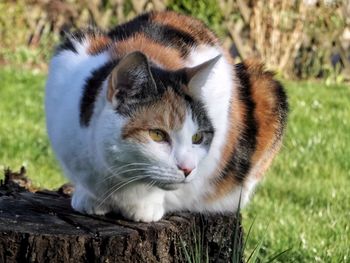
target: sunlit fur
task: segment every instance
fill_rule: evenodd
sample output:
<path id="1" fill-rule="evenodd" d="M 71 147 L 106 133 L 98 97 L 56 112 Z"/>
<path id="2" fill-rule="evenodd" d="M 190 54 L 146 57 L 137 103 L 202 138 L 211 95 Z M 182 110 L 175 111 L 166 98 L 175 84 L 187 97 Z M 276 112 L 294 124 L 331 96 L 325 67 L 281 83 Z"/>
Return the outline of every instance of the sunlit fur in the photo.
<path id="1" fill-rule="evenodd" d="M 151 23 L 153 27 L 179 31 L 179 39 L 185 41 L 181 47 L 174 42 L 166 44 L 167 36 L 164 32 L 165 40 L 153 38 L 152 32 L 140 32 L 119 38 L 119 28 L 107 33 L 91 30 L 70 37 L 58 50 L 52 59 L 46 86 L 45 106 L 48 134 L 56 156 L 65 174 L 76 186 L 71 205 L 78 211 L 90 214 L 104 214 L 112 211 L 121 213 L 131 220 L 148 222 L 160 220 L 166 212 L 187 210 L 191 211 L 228 213 L 236 211 L 241 199 L 241 208 L 248 200 L 250 195 L 280 147 L 287 107 L 283 91 L 271 73 L 264 71 L 263 66 L 254 62 L 245 63 L 243 68 L 235 67 L 215 36 L 198 20 L 171 12 L 153 12 L 139 17 L 140 23 Z M 131 114 L 118 113 L 117 107 L 122 103 L 118 96 L 118 90 L 113 88 L 118 63 L 134 51 L 139 51 L 144 54 L 152 67 L 173 72 L 195 67 L 217 57 L 213 63 L 201 70 L 184 87 L 165 87 L 166 91 L 148 107 L 140 107 Z M 203 143 L 192 144 L 192 138 L 201 128 L 192 109 L 184 96 L 173 91 L 182 88 L 185 95 L 204 106 L 200 110 L 206 116 L 210 132 L 205 131 Z M 167 133 L 169 142 L 155 142 L 149 135 L 149 129 L 161 129 Z M 118 61 L 105 69 L 112 69 L 101 82 L 98 75 L 109 61 Z M 250 164 L 242 179 L 238 174 L 241 160 Z M 188 167 L 192 171 L 187 177 L 179 167 Z M 250 149 L 248 141 L 252 133 L 254 144 Z M 249 156 L 245 156 L 245 145 L 251 150 Z M 249 129 L 249 122 L 257 126 L 256 130 Z M 94 92 L 87 94 L 86 85 Z M 88 83 L 95 74 L 96 78 Z"/>

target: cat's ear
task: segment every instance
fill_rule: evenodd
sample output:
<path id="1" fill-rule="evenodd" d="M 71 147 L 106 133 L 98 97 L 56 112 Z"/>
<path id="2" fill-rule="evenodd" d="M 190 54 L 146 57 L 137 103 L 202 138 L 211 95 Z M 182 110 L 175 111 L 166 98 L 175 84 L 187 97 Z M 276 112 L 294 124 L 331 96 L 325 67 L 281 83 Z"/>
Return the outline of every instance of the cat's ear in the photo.
<path id="1" fill-rule="evenodd" d="M 108 84 L 107 99 L 115 106 L 120 103 L 136 97 L 141 97 L 140 93 L 141 94 L 146 91 L 151 92 L 152 90 L 156 90 L 156 86 L 150 70 L 149 64 L 146 56 L 142 53 L 137 51 L 129 54 L 120 60 L 116 67 L 112 70 Z"/>
<path id="2" fill-rule="evenodd" d="M 187 79 L 187 91 L 191 96 L 199 98 L 201 93 L 201 88 L 205 85 L 209 78 L 210 74 L 217 63 L 221 57 L 221 55 L 219 55 L 203 63 L 191 68 L 185 68 L 185 72 Z"/>

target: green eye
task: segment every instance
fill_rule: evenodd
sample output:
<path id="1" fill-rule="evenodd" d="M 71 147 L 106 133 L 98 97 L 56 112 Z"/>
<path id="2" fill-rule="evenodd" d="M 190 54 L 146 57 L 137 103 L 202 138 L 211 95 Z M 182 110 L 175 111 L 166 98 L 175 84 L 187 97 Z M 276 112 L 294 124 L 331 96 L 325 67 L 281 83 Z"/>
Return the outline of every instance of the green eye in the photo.
<path id="1" fill-rule="evenodd" d="M 192 143 L 195 144 L 200 144 L 203 140 L 203 133 L 199 132 L 195 134 L 192 136 Z"/>
<path id="2" fill-rule="evenodd" d="M 158 142 L 163 142 L 167 141 L 167 135 L 164 131 L 157 129 L 151 129 L 153 130 L 149 130 L 149 134 L 153 141 Z"/>

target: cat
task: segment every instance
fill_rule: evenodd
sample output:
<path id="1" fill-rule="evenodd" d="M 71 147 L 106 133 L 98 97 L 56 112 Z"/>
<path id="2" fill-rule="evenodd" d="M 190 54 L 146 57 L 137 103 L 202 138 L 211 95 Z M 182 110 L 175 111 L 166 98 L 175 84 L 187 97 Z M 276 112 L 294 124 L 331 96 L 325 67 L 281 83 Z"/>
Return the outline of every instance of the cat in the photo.
<path id="1" fill-rule="evenodd" d="M 200 21 L 188 16 L 170 11 L 154 12 L 141 14 L 129 22 L 120 25 L 107 32 L 94 28 L 79 31 L 68 36 L 58 47 L 51 61 L 46 86 L 45 108 L 48 134 L 55 154 L 65 174 L 76 185 L 71 203 L 73 208 L 81 213 L 102 215 L 111 212 L 121 213 L 125 218 L 135 221 L 150 222 L 160 220 L 167 212 L 188 211 L 204 213 L 231 213 L 246 204 L 256 184 L 262 177 L 280 148 L 286 123 L 288 105 L 284 89 L 271 72 L 265 70 L 263 65 L 252 60 L 234 65 L 230 56 L 221 45 L 219 39 Z"/>

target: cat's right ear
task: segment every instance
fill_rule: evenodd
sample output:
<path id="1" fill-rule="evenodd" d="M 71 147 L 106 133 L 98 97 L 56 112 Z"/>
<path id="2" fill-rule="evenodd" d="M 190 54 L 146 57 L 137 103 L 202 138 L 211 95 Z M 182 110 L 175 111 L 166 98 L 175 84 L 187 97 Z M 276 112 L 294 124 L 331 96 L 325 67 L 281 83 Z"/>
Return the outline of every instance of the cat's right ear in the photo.
<path id="1" fill-rule="evenodd" d="M 156 88 L 149 66 L 147 58 L 143 53 L 139 52 L 134 52 L 127 55 L 121 59 L 115 68 L 111 72 L 108 84 L 107 96 L 107 100 L 115 107 L 120 106 L 120 102 L 126 102 L 133 97 L 140 95 L 145 90 L 146 85 L 149 91 L 153 89 L 151 88 Z"/>
<path id="2" fill-rule="evenodd" d="M 187 90 L 186 90 L 189 95 L 198 98 L 202 97 L 201 96 L 202 88 L 208 80 L 211 73 L 214 67 L 220 59 L 222 55 L 219 55 L 203 63 L 191 68 L 184 68 L 185 72 L 187 81 Z"/>

